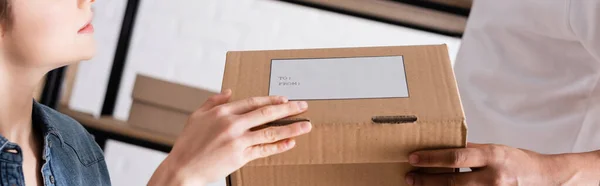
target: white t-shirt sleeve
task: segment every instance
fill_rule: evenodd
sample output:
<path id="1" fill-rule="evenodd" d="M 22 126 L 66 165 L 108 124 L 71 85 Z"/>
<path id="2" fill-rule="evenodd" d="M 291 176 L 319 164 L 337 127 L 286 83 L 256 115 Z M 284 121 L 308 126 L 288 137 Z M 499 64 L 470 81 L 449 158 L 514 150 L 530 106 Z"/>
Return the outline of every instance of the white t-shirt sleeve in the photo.
<path id="1" fill-rule="evenodd" d="M 596 60 L 600 62 L 600 0 L 570 0 L 569 9 L 569 20 L 571 28 L 575 35 L 586 49 L 593 55 Z"/>

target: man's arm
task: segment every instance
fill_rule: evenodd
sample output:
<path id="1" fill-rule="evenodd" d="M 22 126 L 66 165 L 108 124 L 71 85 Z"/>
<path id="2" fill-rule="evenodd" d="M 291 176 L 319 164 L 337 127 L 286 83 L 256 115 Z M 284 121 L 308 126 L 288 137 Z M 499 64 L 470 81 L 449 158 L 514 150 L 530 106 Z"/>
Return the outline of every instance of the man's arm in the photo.
<path id="1" fill-rule="evenodd" d="M 590 152 L 584 153 L 577 153 L 565 154 L 553 155 L 555 160 L 554 164 L 560 165 L 564 165 L 564 170 L 554 170 L 556 178 L 567 185 L 577 185 L 578 180 L 590 180 L 595 181 L 594 186 L 600 185 L 600 150 L 597 151 Z"/>
<path id="2" fill-rule="evenodd" d="M 598 186 L 600 182 L 600 151 L 584 153 L 545 155 L 526 150 L 501 145 L 479 144 L 469 144 L 467 148 L 421 151 L 415 152 L 409 155 L 409 163 L 416 167 L 472 168 L 471 172 L 440 174 L 432 174 L 413 172 L 406 175 L 406 180 L 410 185 L 427 186 L 451 186 L 460 185 L 479 186 L 502 185 L 589 185 Z"/>

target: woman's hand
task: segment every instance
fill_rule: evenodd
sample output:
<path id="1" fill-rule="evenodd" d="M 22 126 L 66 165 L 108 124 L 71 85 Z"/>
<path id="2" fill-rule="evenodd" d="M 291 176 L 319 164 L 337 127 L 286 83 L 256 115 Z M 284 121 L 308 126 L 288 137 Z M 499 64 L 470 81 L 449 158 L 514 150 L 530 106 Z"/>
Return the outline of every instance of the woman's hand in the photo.
<path id="1" fill-rule="evenodd" d="M 286 98 L 278 96 L 258 97 L 227 103 L 231 95 L 231 91 L 227 90 L 222 93 L 211 98 L 191 115 L 183 132 L 177 140 L 170 154 L 161 164 L 150 180 L 149 185 L 201 185 L 221 179 L 254 159 L 265 157 L 286 151 L 294 147 L 295 141 L 291 138 L 311 131 L 311 124 L 307 122 L 300 122 L 285 126 L 277 127 L 270 127 L 254 131 L 249 129 L 286 117 L 299 114 L 307 110 L 307 102 L 288 102 Z"/>

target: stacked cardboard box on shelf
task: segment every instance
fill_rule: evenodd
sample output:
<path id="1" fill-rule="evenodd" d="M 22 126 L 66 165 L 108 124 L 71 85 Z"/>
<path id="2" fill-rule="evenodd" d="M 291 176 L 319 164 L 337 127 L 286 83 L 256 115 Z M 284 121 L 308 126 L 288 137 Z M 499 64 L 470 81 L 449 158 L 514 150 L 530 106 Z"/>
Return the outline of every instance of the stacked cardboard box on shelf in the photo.
<path id="1" fill-rule="evenodd" d="M 230 186 L 399 186 L 406 185 L 404 178 L 406 173 L 416 169 L 407 163 L 408 154 L 419 149 L 457 148 L 466 146 L 467 128 L 452 68 L 445 45 L 433 45 L 429 46 L 410 46 L 322 49 L 228 52 L 223 83 L 223 89 L 231 88 L 233 92 L 232 101 L 255 96 L 277 95 L 286 96 L 291 100 L 307 100 L 310 108 L 306 113 L 285 119 L 297 119 L 310 120 L 313 125 L 312 133 L 296 138 L 296 147 L 288 152 L 266 158 L 253 161 L 231 175 Z M 455 169 L 438 169 L 429 171 L 451 172 Z"/>
<path id="2" fill-rule="evenodd" d="M 183 129 L 190 114 L 192 113 L 211 96 L 216 94 L 215 92 L 191 87 L 162 80 L 142 75 L 137 75 L 133 92 L 133 101 L 128 122 L 131 125 L 141 129 L 159 133 L 166 135 L 175 137 L 179 135 Z"/>

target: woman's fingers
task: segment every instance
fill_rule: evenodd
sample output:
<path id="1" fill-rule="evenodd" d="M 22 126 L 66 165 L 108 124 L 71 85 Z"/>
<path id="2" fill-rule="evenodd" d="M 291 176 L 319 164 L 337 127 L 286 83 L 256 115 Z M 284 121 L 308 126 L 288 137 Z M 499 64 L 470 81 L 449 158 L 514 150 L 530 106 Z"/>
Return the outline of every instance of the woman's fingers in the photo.
<path id="1" fill-rule="evenodd" d="M 265 106 L 272 105 L 287 103 L 288 102 L 287 98 L 280 96 L 265 96 L 263 97 L 253 97 L 240 100 L 225 104 L 221 106 L 223 110 L 227 111 L 228 113 L 237 114 L 243 114 L 257 109 Z"/>
<path id="2" fill-rule="evenodd" d="M 243 123 L 246 130 L 277 120 L 290 116 L 296 115 L 306 111 L 308 107 L 307 103 L 303 101 L 297 102 L 288 102 L 283 104 L 266 106 L 247 113 L 242 115 L 237 118 L 239 123 Z"/>
<path id="3" fill-rule="evenodd" d="M 287 151 L 291 149 L 295 146 L 295 140 L 293 139 L 286 139 L 273 143 L 256 145 L 248 148 L 245 150 L 246 156 L 244 157 L 250 158 L 246 161 L 251 161 L 255 159 L 262 158 L 281 153 Z"/>
<path id="4" fill-rule="evenodd" d="M 285 126 L 269 127 L 259 130 L 246 133 L 243 140 L 244 140 L 250 145 L 258 145 L 263 144 L 272 143 L 286 139 L 291 138 L 304 134 L 308 133 L 312 128 L 311 123 L 307 122 L 298 122 Z"/>
<path id="5" fill-rule="evenodd" d="M 203 104 L 198 110 L 199 111 L 206 111 L 211 109 L 219 105 L 220 105 L 224 104 L 228 102 L 232 92 L 230 89 L 227 89 L 225 90 L 219 94 L 215 95 L 211 97 L 206 101 Z"/>

